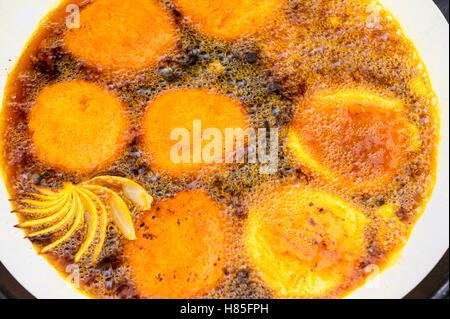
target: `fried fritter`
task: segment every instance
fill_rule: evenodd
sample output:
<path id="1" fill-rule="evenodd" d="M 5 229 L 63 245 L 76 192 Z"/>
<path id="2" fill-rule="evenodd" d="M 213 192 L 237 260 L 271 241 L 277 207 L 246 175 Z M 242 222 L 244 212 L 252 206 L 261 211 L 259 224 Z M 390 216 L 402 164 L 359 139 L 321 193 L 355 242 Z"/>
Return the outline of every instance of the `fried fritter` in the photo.
<path id="1" fill-rule="evenodd" d="M 160 59 L 170 48 L 174 47 L 177 40 L 176 27 L 172 18 L 164 7 L 155 0 L 97 0 L 81 11 L 80 16 L 80 28 L 73 28 L 68 30 L 64 39 L 66 48 L 75 55 L 88 63 L 101 68 L 116 70 L 133 70 L 146 67 Z"/>
<path id="2" fill-rule="evenodd" d="M 132 273 L 132 277 L 136 284 L 141 297 L 154 298 L 194 298 L 214 287 L 223 274 L 222 267 L 226 251 L 223 217 L 217 205 L 201 190 L 180 192 L 173 198 L 158 202 L 137 223 L 137 240 L 128 242 L 125 246 L 124 253 L 128 258 Z"/>
<path id="3" fill-rule="evenodd" d="M 110 92 L 96 85 L 83 81 L 69 81 L 58 83 L 44 88 L 39 95 L 32 107 L 29 123 L 29 127 L 37 156 L 40 160 L 60 169 L 83 172 L 92 170 L 108 161 L 112 160 L 123 147 L 127 140 L 128 119 L 121 101 Z"/>

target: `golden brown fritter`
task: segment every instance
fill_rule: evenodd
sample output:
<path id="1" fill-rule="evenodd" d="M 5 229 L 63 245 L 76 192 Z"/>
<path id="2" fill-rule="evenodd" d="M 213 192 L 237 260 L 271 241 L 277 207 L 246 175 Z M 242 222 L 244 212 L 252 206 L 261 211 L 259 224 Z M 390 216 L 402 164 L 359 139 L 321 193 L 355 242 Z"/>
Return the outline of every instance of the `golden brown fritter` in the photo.
<path id="1" fill-rule="evenodd" d="M 223 274 L 222 268 L 226 250 L 223 218 L 219 209 L 213 201 L 201 190 L 180 192 L 173 198 L 158 203 L 137 222 L 137 240 L 128 242 L 124 249 L 124 255 L 127 256 L 132 273 L 132 277 L 136 284 L 140 297 L 153 298 L 194 298 L 214 287 Z"/>
<path id="2" fill-rule="evenodd" d="M 245 244 L 251 260 L 259 274 L 266 284 L 273 289 L 277 297 L 302 298 L 314 298 L 330 296 L 342 284 L 346 283 L 355 271 L 358 260 L 364 252 L 364 229 L 367 221 L 363 214 L 341 199 L 323 192 L 299 188 L 295 186 L 280 186 L 273 190 L 258 194 L 251 199 L 247 224 L 245 231 Z"/>
<path id="3" fill-rule="evenodd" d="M 89 171 L 113 159 L 123 147 L 127 139 L 128 122 L 123 105 L 119 99 L 106 90 L 96 85 L 83 81 L 67 81 L 45 87 L 39 95 L 31 109 L 29 125 L 37 157 L 42 161 L 61 169 L 73 171 Z"/>
<path id="4" fill-rule="evenodd" d="M 351 188 L 375 190 L 386 185 L 405 161 L 408 151 L 416 150 L 419 145 L 417 128 L 404 117 L 403 106 L 398 100 L 383 98 L 371 93 L 360 90 L 342 90 L 335 92 L 317 92 L 306 98 L 300 104 L 290 129 L 289 144 L 300 163 L 310 168 L 328 180 L 336 181 Z"/>
<path id="5" fill-rule="evenodd" d="M 97 0 L 80 12 L 80 28 L 73 28 L 68 30 L 64 39 L 66 48 L 75 55 L 89 63 L 101 68 L 116 70 L 132 70 L 146 67 L 160 59 L 167 51 L 175 45 L 177 37 L 175 24 L 167 11 L 156 0 Z"/>
<path id="6" fill-rule="evenodd" d="M 225 148 L 225 128 L 241 128 L 245 130 L 249 124 L 249 120 L 244 111 L 241 103 L 231 98 L 206 89 L 178 89 L 162 93 L 149 103 L 143 122 L 143 138 L 150 165 L 158 171 L 175 176 L 192 175 L 199 174 L 201 170 L 208 170 L 221 164 L 209 163 L 203 157 L 200 162 L 194 158 L 195 153 L 199 157 L 201 152 L 209 141 L 203 141 L 200 152 L 194 149 L 194 138 L 201 139 L 201 132 L 193 132 L 193 121 L 201 121 L 201 130 L 203 131 L 209 128 L 214 128 L 219 130 L 221 134 L 221 143 Z M 172 148 L 182 139 L 171 140 L 172 131 L 180 128 L 189 130 L 190 141 L 183 142 L 182 147 L 188 151 L 190 156 L 187 162 L 175 163 L 171 157 Z M 218 160 L 224 162 L 223 157 L 217 157 Z"/>
<path id="7" fill-rule="evenodd" d="M 210 35 L 226 39 L 234 39 L 254 34 L 273 16 L 280 12 L 280 7 L 286 2 L 282 0 L 188 0 L 175 0 L 174 2 L 179 8 L 191 21 L 200 31 Z"/>

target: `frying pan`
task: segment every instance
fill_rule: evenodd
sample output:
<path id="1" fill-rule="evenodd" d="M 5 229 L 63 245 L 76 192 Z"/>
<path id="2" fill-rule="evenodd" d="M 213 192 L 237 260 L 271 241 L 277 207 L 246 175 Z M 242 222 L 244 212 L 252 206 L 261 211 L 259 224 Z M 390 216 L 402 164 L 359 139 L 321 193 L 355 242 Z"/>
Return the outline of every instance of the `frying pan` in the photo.
<path id="1" fill-rule="evenodd" d="M 441 111 L 441 125 L 437 179 L 435 189 L 424 213 L 416 225 L 398 261 L 372 280 L 350 294 L 348 298 L 399 298 L 448 297 L 448 258 L 449 228 L 449 173 L 448 169 L 449 157 L 449 118 L 448 114 L 449 108 L 449 26 L 436 5 L 430 0 L 380 0 L 380 2 L 400 23 L 406 36 L 412 40 L 428 70 L 433 87 L 439 99 Z M 64 280 L 42 257 L 38 256 L 29 241 L 23 238 L 23 232 L 13 226 L 18 222 L 13 214 L 9 214 L 10 206 L 4 183 L 0 180 L 0 263 L 0 297 L 15 298 L 80 298 L 85 297 Z M 60 0 L 2 0 L 0 5 L 0 100 L 3 100 L 3 90 L 8 74 L 14 66 L 27 42 L 40 21 L 49 11 L 57 6 Z M 448 16 L 448 0 L 438 1 Z M 419 289 L 413 289 L 420 283 Z"/>

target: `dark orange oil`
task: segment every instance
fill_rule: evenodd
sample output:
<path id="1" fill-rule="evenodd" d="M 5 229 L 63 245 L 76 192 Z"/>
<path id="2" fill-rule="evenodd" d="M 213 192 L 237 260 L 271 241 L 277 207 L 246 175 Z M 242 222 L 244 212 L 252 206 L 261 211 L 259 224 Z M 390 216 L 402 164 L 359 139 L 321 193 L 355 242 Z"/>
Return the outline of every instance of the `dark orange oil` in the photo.
<path id="1" fill-rule="evenodd" d="M 375 28 L 366 28 L 371 21 L 367 9 L 372 0 L 289 0 L 275 21 L 264 27 L 264 31 L 233 43 L 212 38 L 198 32 L 184 20 L 178 9 L 169 1 L 160 0 L 174 16 L 180 36 L 176 49 L 155 65 L 142 70 L 119 74 L 84 65 L 62 47 L 62 39 L 65 32 L 65 2 L 45 18 L 24 51 L 19 61 L 9 77 L 2 108 L 2 167 L 11 198 L 17 198 L 35 186 L 58 188 L 65 182 L 77 183 L 96 175 L 119 175 L 133 180 L 144 186 L 157 202 L 184 190 L 203 188 L 223 210 L 234 240 L 228 260 L 223 269 L 223 278 L 214 289 L 197 297 L 250 298 L 268 298 L 276 296 L 262 281 L 249 264 L 242 243 L 242 233 L 247 214 L 246 210 L 247 196 L 267 184 L 302 184 L 335 193 L 359 207 L 372 222 L 366 231 L 365 253 L 351 279 L 323 297 L 341 297 L 363 283 L 366 273 L 362 270 L 369 264 L 385 265 L 392 254 L 400 249 L 423 210 L 434 186 L 439 122 L 435 97 L 425 71 L 417 67 L 421 60 L 411 42 L 406 39 L 396 21 L 382 10 Z M 313 90 L 323 88 L 339 89 L 348 87 L 367 88 L 383 96 L 399 98 L 405 106 L 408 120 L 420 129 L 421 148 L 407 158 L 389 185 L 374 192 L 354 191 L 328 184 L 296 164 L 285 145 L 287 129 L 293 117 L 296 103 Z M 175 178 L 153 172 L 144 160 L 139 123 L 148 102 L 157 94 L 168 89 L 186 87 L 215 88 L 218 92 L 242 100 L 255 128 L 280 128 L 279 170 L 273 175 L 259 175 L 260 164 L 233 164 L 197 179 Z M 49 167 L 37 160 L 27 128 L 30 108 L 42 88 L 54 82 L 81 79 L 99 84 L 112 90 L 126 105 L 134 137 L 115 162 L 88 174 L 71 173 Z M 80 263 L 81 291 L 93 298 L 139 298 L 127 261 L 122 252 L 124 241 L 115 226 L 109 225 L 105 246 L 96 265 Z M 387 202 L 398 204 L 397 217 L 408 226 L 408 232 L 392 233 L 387 244 L 376 241 L 378 225 L 373 212 Z M 70 241 L 46 255 L 49 261 L 63 276 L 67 276 L 66 266 L 72 263 L 85 229 Z M 33 238 L 32 243 L 38 248 L 52 241 L 52 236 Z M 421 77 L 426 90 L 419 91 L 411 87 L 411 79 Z M 71 0 L 83 7 L 94 0 Z M 141 216 L 132 211 L 135 221 Z"/>

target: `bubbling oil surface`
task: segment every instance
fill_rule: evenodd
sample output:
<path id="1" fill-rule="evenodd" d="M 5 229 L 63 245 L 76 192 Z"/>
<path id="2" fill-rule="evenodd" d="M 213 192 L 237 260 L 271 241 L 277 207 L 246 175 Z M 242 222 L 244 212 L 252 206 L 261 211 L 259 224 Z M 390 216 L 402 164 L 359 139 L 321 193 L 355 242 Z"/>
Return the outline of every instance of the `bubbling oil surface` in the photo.
<path id="1" fill-rule="evenodd" d="M 276 293 L 267 288 L 249 262 L 245 252 L 243 230 L 247 215 L 247 198 L 266 185 L 289 184 L 301 185 L 333 193 L 357 206 L 371 222 L 365 231 L 365 252 L 351 280 L 340 284 L 330 297 L 340 297 L 362 283 L 366 274 L 364 268 L 372 264 L 383 266 L 392 254 L 404 244 L 414 223 L 420 215 L 431 192 L 434 181 L 437 132 L 436 100 L 421 62 L 413 46 L 403 35 L 397 23 L 384 11 L 379 12 L 371 1 L 351 0 L 289 0 L 274 20 L 267 24 L 259 34 L 232 42 L 216 39 L 198 32 L 185 21 L 171 1 L 160 1 L 172 13 L 180 37 L 176 48 L 157 63 L 145 69 L 120 73 L 110 72 L 84 65 L 79 59 L 63 49 L 63 38 L 65 33 L 64 4 L 47 18 L 35 35 L 9 79 L 3 109 L 3 164 L 11 197 L 15 198 L 35 185 L 58 188 L 65 182 L 77 183 L 97 174 L 123 176 L 134 180 L 144 186 L 157 201 L 167 199 L 182 191 L 201 188 L 220 206 L 232 232 L 233 244 L 223 270 L 223 277 L 214 289 L 198 297 L 255 298 L 276 297 Z M 328 183 L 296 163 L 286 146 L 287 132 L 297 105 L 304 95 L 322 88 L 337 90 L 350 88 L 367 88 L 378 95 L 399 98 L 405 107 L 407 119 L 420 130 L 421 147 L 404 161 L 389 185 L 375 192 L 351 191 Z M 173 88 L 207 88 L 242 101 L 254 128 L 276 128 L 280 129 L 279 167 L 277 173 L 270 175 L 259 174 L 260 164 L 234 164 L 193 180 L 187 177 L 176 178 L 153 172 L 146 162 L 142 145 L 140 121 L 149 102 L 159 93 Z M 115 162 L 90 173 L 76 173 L 55 169 L 40 162 L 33 154 L 33 146 L 28 130 L 30 108 L 44 87 L 66 80 L 84 80 L 109 88 L 126 106 L 134 137 Z M 90 296 L 100 298 L 139 298 L 129 265 L 121 252 L 124 242 L 115 226 L 109 225 L 106 243 L 97 265 L 80 263 L 81 290 Z M 48 255 L 50 262 L 65 276 L 83 236 L 84 228 L 71 240 Z M 402 227 L 386 225 L 374 211 L 386 204 L 398 207 L 396 214 Z M 51 237 L 33 238 L 33 243 L 38 247 L 51 241 Z M 91 1 L 78 1 L 81 6 L 88 6 Z M 135 220 L 140 218 L 138 213 L 131 211 Z"/>

